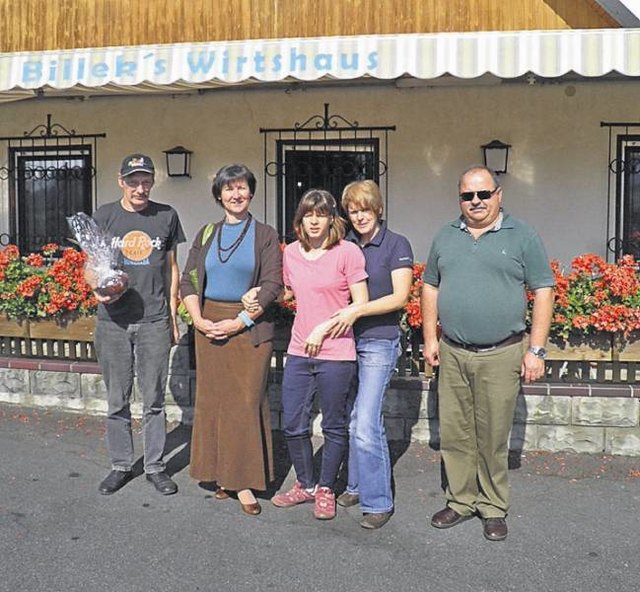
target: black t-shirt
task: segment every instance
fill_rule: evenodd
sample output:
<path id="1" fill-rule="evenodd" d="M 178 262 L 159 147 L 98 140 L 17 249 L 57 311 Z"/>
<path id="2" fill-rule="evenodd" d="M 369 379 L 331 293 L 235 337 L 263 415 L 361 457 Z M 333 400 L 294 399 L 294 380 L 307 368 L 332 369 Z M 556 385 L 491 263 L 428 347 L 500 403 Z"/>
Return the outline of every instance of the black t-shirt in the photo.
<path id="1" fill-rule="evenodd" d="M 120 250 L 122 269 L 129 275 L 129 289 L 115 302 L 108 305 L 98 304 L 98 318 L 124 324 L 155 321 L 168 317 L 168 296 L 167 253 L 186 240 L 176 211 L 170 206 L 150 201 L 145 209 L 139 212 L 131 212 L 124 209 L 119 200 L 102 206 L 92 216 L 100 228 L 108 231 Z"/>

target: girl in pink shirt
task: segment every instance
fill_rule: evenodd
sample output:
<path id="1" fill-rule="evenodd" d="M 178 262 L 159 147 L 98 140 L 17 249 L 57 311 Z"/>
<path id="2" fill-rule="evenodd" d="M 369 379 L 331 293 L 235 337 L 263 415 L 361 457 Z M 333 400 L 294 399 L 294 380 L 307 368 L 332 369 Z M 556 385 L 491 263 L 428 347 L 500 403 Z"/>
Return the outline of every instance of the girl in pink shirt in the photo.
<path id="1" fill-rule="evenodd" d="M 283 261 L 283 273 L 286 289 L 295 295 L 297 306 L 282 384 L 284 434 L 297 478 L 292 490 L 273 496 L 272 503 L 279 507 L 288 507 L 301 503 L 315 501 L 314 516 L 319 519 L 332 519 L 335 515 L 335 499 L 333 488 L 347 443 L 347 401 L 356 371 L 356 354 L 353 333 L 349 331 L 340 337 L 331 337 L 330 333 L 336 323 L 332 315 L 352 302 L 364 304 L 368 299 L 364 256 L 356 245 L 344 241 L 345 223 L 339 215 L 335 199 L 327 191 L 312 189 L 303 194 L 294 218 L 294 229 L 299 240 L 285 247 Z M 311 408 L 315 393 L 319 396 L 324 442 L 320 475 L 317 483 L 313 474 L 313 451 L 310 435 Z"/>

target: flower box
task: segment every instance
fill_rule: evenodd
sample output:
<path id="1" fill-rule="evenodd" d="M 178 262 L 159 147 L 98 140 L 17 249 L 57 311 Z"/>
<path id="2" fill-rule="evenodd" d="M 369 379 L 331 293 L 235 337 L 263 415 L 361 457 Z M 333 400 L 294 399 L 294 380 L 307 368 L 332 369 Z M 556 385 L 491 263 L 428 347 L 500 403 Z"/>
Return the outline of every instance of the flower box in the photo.
<path id="1" fill-rule="evenodd" d="M 96 318 L 92 316 L 90 317 L 81 317 L 70 320 L 50 320 L 46 319 L 35 321 L 31 321 L 29 325 L 29 334 L 30 338 L 35 339 L 65 340 L 74 341 L 91 342 L 94 340 L 96 324 Z"/>
<path id="2" fill-rule="evenodd" d="M 55 320 L 46 319 L 38 320 L 16 321 L 5 319 L 0 320 L 0 337 L 30 339 L 56 340 L 86 342 L 92 342 L 95 336 L 96 320 L 94 316 L 65 320 L 66 319 Z"/>
<path id="3" fill-rule="evenodd" d="M 84 267 L 87 255 L 72 248 L 60 249 L 57 244 L 50 243 L 42 247 L 41 252 L 22 255 L 16 245 L 9 245 L 0 250 L 0 353 L 7 356 L 64 359 L 95 359 L 93 344 L 95 332 L 95 315 L 97 303 L 92 290 L 85 280 Z"/>
<path id="4" fill-rule="evenodd" d="M 550 339 L 547 345 L 547 360 L 586 361 L 611 361 L 613 356 L 613 336 L 609 333 L 603 333 L 586 336 L 577 334 L 570 334 L 569 338 L 563 341 L 558 339 Z"/>
<path id="5" fill-rule="evenodd" d="M 15 321 L 4 318 L 0 320 L 0 355 L 12 357 L 41 358 L 72 360 L 86 360 L 95 361 L 94 339 L 96 319 L 92 315 L 70 319 L 55 319 L 27 320 Z"/>
<path id="6" fill-rule="evenodd" d="M 6 319 L 0 319 L 0 337 L 12 337 L 25 338 L 29 337 L 29 321 L 17 321 Z"/>
<path id="7" fill-rule="evenodd" d="M 625 337 L 623 333 L 610 333 L 606 332 L 584 335 L 572 333 L 566 341 L 562 341 L 556 338 L 549 340 L 547 347 L 547 360 L 606 362 L 618 361 L 623 362 L 640 362 L 640 331 L 635 331 Z"/>
<path id="8" fill-rule="evenodd" d="M 631 362 L 636 362 L 640 361 L 640 331 L 635 331 L 626 336 L 619 334 L 615 334 L 613 342 L 614 348 L 613 359 L 618 361 Z"/>

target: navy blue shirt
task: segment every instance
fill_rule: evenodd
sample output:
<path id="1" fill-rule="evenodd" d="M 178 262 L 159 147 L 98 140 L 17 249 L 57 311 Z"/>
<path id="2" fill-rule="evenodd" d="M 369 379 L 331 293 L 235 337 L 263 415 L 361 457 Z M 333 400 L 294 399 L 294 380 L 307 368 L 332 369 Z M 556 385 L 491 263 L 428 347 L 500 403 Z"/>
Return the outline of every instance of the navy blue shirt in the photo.
<path id="1" fill-rule="evenodd" d="M 386 227 L 386 223 L 382 222 L 380 230 L 369 243 L 361 247 L 366 261 L 366 270 L 369 276 L 368 281 L 369 300 L 374 300 L 393 293 L 393 288 L 391 272 L 401 268 L 411 268 L 413 264 L 413 253 L 409 241 L 403 236 L 391 231 Z M 394 311 L 386 314 L 359 318 L 354 327 L 355 338 L 395 339 L 399 333 L 399 322 L 401 311 Z M 346 238 L 358 245 L 359 237 L 352 230 Z"/>

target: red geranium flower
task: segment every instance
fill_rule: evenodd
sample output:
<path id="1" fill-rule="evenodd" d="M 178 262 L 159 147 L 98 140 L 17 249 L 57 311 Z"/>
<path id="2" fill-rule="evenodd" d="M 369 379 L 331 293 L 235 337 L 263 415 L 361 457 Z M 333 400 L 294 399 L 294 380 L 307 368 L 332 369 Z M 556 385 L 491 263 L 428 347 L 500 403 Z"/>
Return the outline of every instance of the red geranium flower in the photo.
<path id="1" fill-rule="evenodd" d="M 569 273 L 564 273 L 558 260 L 550 262 L 556 282 L 554 314 L 551 329 L 551 336 L 561 339 L 567 339 L 570 333 L 577 331 L 585 336 L 598 332 L 620 332 L 627 335 L 632 331 L 640 329 L 640 278 L 638 274 L 638 265 L 631 255 L 623 256 L 618 263 L 608 263 L 603 258 L 593 254 L 587 253 L 573 259 Z"/>
<path id="2" fill-rule="evenodd" d="M 73 249 L 65 249 L 59 259 L 51 259 L 54 254 L 59 254 L 60 248 L 55 244 L 51 243 L 44 246 L 41 253 L 31 253 L 22 257 L 16 245 L 10 245 L 0 251 L 0 314 L 11 319 L 59 318 L 70 315 L 89 315 L 95 313 L 97 303 L 91 289 L 84 279 L 84 265 L 87 255 Z"/>

